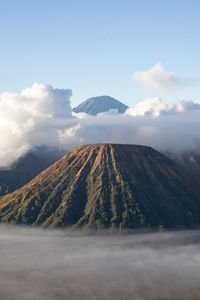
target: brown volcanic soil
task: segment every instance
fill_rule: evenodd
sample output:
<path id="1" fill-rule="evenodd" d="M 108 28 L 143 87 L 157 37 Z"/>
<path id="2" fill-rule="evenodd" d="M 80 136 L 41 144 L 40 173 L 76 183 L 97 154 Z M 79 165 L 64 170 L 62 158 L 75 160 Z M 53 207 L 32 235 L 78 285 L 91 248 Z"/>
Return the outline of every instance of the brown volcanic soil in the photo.
<path id="1" fill-rule="evenodd" d="M 160 153 L 149 147 L 133 145 L 104 144 L 82 146 L 74 149 L 57 162 L 37 176 L 28 184 L 16 191 L 1 198 L 0 203 L 0 220 L 4 222 L 35 224 L 52 227 L 72 225 L 76 227 L 80 226 L 98 228 L 125 228 L 156 227 L 161 225 L 166 228 L 179 226 L 183 227 L 196 226 L 200 225 L 200 189 L 193 177 L 171 160 Z"/>
<path id="2" fill-rule="evenodd" d="M 15 164 L 11 166 L 7 169 L 0 169 L 0 196 L 3 196 L 16 190 L 26 184 L 31 180 L 37 175 L 47 168 L 59 159 L 65 154 L 60 151 L 52 150 L 46 151 L 43 149 L 39 149 L 36 151 L 30 152 L 25 155 L 18 160 Z"/>

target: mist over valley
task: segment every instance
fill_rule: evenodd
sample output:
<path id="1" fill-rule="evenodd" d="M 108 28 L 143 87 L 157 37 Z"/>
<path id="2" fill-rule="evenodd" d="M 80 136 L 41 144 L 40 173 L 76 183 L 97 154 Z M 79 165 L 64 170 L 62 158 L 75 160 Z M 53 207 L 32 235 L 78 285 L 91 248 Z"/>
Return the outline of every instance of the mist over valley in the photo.
<path id="1" fill-rule="evenodd" d="M 108 232 L 98 235 L 89 235 L 77 232 L 73 234 L 66 231 L 49 231 L 16 226 L 10 226 L 0 225 L 0 270 L 0 298 L 6 300 L 33 300 L 96 299 L 170 299 L 198 299 L 200 291 L 199 283 L 200 271 L 200 230 L 156 233 L 134 233 L 127 235 L 112 235 Z"/>

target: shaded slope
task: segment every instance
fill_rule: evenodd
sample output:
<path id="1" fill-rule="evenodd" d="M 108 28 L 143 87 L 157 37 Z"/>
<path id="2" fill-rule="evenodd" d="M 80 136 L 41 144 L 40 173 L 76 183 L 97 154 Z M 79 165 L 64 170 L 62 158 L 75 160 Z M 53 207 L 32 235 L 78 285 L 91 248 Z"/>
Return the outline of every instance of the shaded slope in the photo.
<path id="1" fill-rule="evenodd" d="M 108 227 L 132 228 L 145 227 L 153 227 L 161 225 L 165 227 L 200 225 L 200 190 L 191 176 L 183 169 L 162 154 L 149 147 L 130 145 L 106 144 L 98 144 L 77 147 L 59 161 L 40 174 L 28 184 L 13 193 L 3 197 L 0 202 L 0 217 L 1 221 L 16 223 L 36 224 L 53 227 L 70 225 L 101 228 Z"/>
<path id="2" fill-rule="evenodd" d="M 99 97 L 94 97 L 90 98 L 83 102 L 72 110 L 77 113 L 84 112 L 91 115 L 96 115 L 99 113 L 108 111 L 112 109 L 117 109 L 119 113 L 123 113 L 129 107 L 127 106 L 121 102 L 109 96 L 97 96 Z"/>
<path id="3" fill-rule="evenodd" d="M 8 169 L 0 169 L 0 196 L 7 194 L 14 191 L 14 190 L 18 189 L 27 183 L 44 170 L 56 161 L 62 157 L 61 152 L 62 151 L 38 149 L 37 151 L 33 151 L 28 153 L 24 156 L 19 159 L 15 164 Z"/>
<path id="4" fill-rule="evenodd" d="M 200 181 L 200 156 L 199 151 L 195 151 L 191 150 L 192 151 L 188 151 L 181 153 L 176 154 L 167 152 L 166 155 L 167 156 L 178 164 L 186 169 L 195 176 L 199 178 L 199 183 Z"/>

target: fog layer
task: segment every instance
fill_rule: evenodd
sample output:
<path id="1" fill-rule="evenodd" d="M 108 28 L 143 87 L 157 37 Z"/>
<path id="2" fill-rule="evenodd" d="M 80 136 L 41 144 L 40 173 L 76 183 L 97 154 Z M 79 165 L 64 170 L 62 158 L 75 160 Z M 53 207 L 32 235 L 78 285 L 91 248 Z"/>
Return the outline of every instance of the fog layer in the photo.
<path id="1" fill-rule="evenodd" d="M 14 227 L 8 227 L 0 225 L 0 299 L 9 300 L 22 300 L 85 299 L 184 299 L 199 299 L 200 291 L 200 230 L 176 232 L 133 234 L 118 236 L 105 235 L 91 236 L 78 234 L 70 235 L 64 231 L 53 231 L 53 232 Z"/>

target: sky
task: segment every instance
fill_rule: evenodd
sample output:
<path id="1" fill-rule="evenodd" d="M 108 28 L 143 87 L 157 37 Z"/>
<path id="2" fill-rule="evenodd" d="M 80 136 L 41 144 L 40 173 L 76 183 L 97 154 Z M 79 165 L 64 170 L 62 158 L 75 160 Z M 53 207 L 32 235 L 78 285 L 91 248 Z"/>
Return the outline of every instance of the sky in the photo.
<path id="1" fill-rule="evenodd" d="M 175 100 L 191 100 L 200 103 L 200 41 L 199 37 L 200 29 L 200 0 L 194 0 L 162 0 L 100 0 L 17 0 L 0 0 L 0 38 L 1 42 L 0 53 L 0 93 L 7 92 L 13 92 L 18 93 L 25 88 L 30 87 L 36 82 L 41 83 L 50 83 L 56 88 L 71 89 L 73 94 L 71 98 L 72 106 L 75 106 L 89 97 L 103 95 L 109 95 L 131 106 L 149 97 L 161 97 L 166 103 Z"/>

